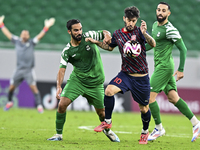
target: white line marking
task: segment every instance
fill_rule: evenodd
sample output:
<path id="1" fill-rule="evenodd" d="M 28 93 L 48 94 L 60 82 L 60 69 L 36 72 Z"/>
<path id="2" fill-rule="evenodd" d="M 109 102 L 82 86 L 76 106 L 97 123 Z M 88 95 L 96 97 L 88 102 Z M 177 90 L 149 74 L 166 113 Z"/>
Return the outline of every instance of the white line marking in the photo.
<path id="1" fill-rule="evenodd" d="M 186 134 L 167 134 L 163 136 L 171 137 L 184 138 L 192 138 L 192 135 Z M 96 127 L 94 126 L 80 126 L 77 128 L 81 129 L 90 130 L 91 131 Z M 115 133 L 126 134 L 140 134 L 140 132 L 136 132 L 132 133 L 134 132 L 119 131 L 114 131 Z M 125 126 L 120 126 L 120 128 L 123 128 Z"/>

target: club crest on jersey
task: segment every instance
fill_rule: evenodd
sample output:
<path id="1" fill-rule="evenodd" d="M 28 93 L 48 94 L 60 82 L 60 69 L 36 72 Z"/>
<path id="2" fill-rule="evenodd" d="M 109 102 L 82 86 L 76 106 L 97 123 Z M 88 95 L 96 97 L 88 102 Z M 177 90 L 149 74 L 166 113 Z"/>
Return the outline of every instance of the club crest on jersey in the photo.
<path id="1" fill-rule="evenodd" d="M 160 32 L 158 32 L 157 35 L 158 38 L 160 36 Z"/>
<path id="2" fill-rule="evenodd" d="M 131 40 L 136 41 L 136 35 L 132 35 L 131 38 Z"/>
<path id="3" fill-rule="evenodd" d="M 89 45 L 86 45 L 86 50 L 89 51 L 91 49 Z"/>

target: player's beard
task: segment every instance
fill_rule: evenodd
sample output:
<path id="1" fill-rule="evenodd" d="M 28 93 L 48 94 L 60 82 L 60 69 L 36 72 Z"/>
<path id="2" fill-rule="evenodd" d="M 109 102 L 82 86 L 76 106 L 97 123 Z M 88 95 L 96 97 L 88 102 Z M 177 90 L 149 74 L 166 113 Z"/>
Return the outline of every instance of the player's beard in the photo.
<path id="1" fill-rule="evenodd" d="M 134 27 L 130 26 L 132 27 L 128 26 L 127 25 L 125 21 L 125 27 L 128 32 L 131 31 L 133 31 Z"/>
<path id="2" fill-rule="evenodd" d="M 158 14 L 157 17 L 157 21 L 160 23 L 166 20 L 167 16 L 166 16 L 162 18 L 158 18 Z"/>
<path id="3" fill-rule="evenodd" d="M 75 36 L 72 34 L 71 33 L 72 38 L 77 41 L 81 41 L 82 37 L 82 35 L 80 34 L 76 36 Z"/>

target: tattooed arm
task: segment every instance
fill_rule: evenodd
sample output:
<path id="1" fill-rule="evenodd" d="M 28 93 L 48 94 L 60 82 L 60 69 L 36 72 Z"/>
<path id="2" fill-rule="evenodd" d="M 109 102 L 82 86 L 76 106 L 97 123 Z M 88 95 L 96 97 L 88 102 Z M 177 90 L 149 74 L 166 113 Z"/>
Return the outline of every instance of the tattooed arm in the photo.
<path id="1" fill-rule="evenodd" d="M 104 43 L 100 41 L 95 40 L 91 38 L 86 38 L 85 41 L 88 42 L 89 41 L 96 44 L 96 45 L 105 50 L 111 51 L 115 48 L 114 47 L 110 47 L 109 45 Z"/>
<path id="2" fill-rule="evenodd" d="M 152 47 L 155 47 L 156 45 L 156 43 L 154 39 L 153 40 L 153 36 L 152 38 L 149 34 L 146 33 L 147 27 L 146 22 L 144 20 L 140 20 L 142 21 L 141 24 L 140 29 L 142 33 L 146 39 L 147 43 Z"/>
<path id="3" fill-rule="evenodd" d="M 154 39 L 153 40 L 153 36 L 152 38 L 149 34 L 145 33 L 143 34 L 147 42 L 151 47 L 155 47 L 156 45 L 156 43 Z"/>

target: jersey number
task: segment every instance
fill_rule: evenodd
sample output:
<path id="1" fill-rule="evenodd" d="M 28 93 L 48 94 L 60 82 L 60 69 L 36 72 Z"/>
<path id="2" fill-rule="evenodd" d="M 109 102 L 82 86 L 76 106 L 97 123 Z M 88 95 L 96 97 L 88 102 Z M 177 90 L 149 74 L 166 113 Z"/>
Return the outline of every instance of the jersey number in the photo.
<path id="1" fill-rule="evenodd" d="M 118 84 L 119 84 L 123 81 L 119 78 L 117 76 L 116 79 L 113 81 Z"/>

